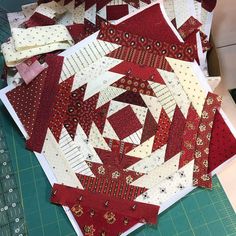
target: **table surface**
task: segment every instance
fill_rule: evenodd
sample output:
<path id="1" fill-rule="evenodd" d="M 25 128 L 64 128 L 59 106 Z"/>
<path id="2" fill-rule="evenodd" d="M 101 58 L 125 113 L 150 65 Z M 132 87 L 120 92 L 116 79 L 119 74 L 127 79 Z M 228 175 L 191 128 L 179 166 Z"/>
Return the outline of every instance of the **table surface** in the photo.
<path id="1" fill-rule="evenodd" d="M 51 187 L 36 158 L 33 153 L 25 149 L 25 140 L 8 113 L 1 103 L 0 106 L 0 124 L 2 124 L 11 156 L 16 177 L 20 191 L 29 235 L 36 236 L 69 236 L 76 235 L 66 215 L 61 207 L 50 204 L 49 200 Z M 236 216 L 227 198 L 221 185 L 216 176 L 213 179 L 213 190 L 207 190 L 197 189 L 185 197 L 159 216 L 158 224 L 154 226 L 145 225 L 131 234 L 133 236 L 204 236 L 208 235 L 221 236 L 236 236 Z M 0 43 L 4 41 L 9 34 L 9 29 L 1 10 L 0 11 Z M 0 0 L 0 6 L 9 11 L 16 9 L 9 3 L 13 0 Z M 30 2 L 30 0 L 26 1 L 18 1 L 16 7 L 24 3 Z M 0 61 L 0 75 L 2 70 L 3 60 L 1 56 Z"/>

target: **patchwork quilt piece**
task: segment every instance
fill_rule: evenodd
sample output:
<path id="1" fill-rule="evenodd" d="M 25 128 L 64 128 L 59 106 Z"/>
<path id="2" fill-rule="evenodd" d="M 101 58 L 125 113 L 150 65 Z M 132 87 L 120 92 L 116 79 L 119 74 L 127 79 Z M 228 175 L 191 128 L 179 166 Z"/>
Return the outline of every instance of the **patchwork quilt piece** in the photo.
<path id="1" fill-rule="evenodd" d="M 41 55 L 53 51 L 66 49 L 74 43 L 78 42 L 97 31 L 101 28 L 101 24 L 108 21 L 113 22 L 130 14 L 136 13 L 141 9 L 145 9 L 148 5 L 160 1 L 154 0 L 147 1 L 141 0 L 130 1 L 114 0 L 95 1 L 85 0 L 80 1 L 74 0 L 63 0 L 49 1 L 48 0 L 21 6 L 23 11 L 15 13 L 9 13 L 8 16 L 12 32 L 12 37 L 9 42 L 3 44 L 2 48 L 6 61 L 7 66 L 13 67 L 26 59 L 36 55 Z M 208 1 L 194 1 L 164 0 L 163 3 L 168 16 L 174 26 L 180 33 L 183 39 L 193 45 L 199 50 L 197 62 L 204 66 L 205 64 L 205 52 L 210 49 L 209 39 L 212 15 L 212 11 L 215 4 Z M 53 35 L 48 34 L 48 30 L 56 32 Z M 149 27 L 145 30 L 152 32 Z M 39 31 L 37 27 L 42 27 Z M 60 35 L 55 35 L 57 31 Z M 168 37 L 164 40 L 168 42 Z M 138 24 L 138 28 L 142 29 Z"/>
<path id="2" fill-rule="evenodd" d="M 198 64 L 200 60 L 197 40 L 195 31 L 200 27 L 199 22 L 191 18 L 176 19 L 177 31 L 166 18 L 158 3 L 117 24 L 102 22 L 100 31 L 87 41 L 83 41 L 59 56 L 54 54 L 45 56 L 47 67 L 28 84 L 24 83 L 6 92 L 7 103 L 14 111 L 27 133 L 26 147 L 38 153 L 39 160 L 45 162 L 55 178 L 50 202 L 68 207 L 73 215 L 83 234 L 87 236 L 108 235 L 120 235 L 140 223 L 156 224 L 158 213 L 170 201 L 174 204 L 176 196 L 183 195 L 194 186 L 212 188 L 211 179 L 212 172 L 236 153 L 236 140 L 225 122 L 220 109 L 221 98 L 209 90 L 206 84 L 205 77 Z M 126 4 L 118 4 L 119 14 L 114 9 L 115 1 L 106 7 L 106 15 L 110 21 L 127 14 Z M 64 13 L 61 7 L 54 3 L 54 11 L 50 11 L 47 5 L 40 4 L 36 12 L 50 18 Z M 103 9 L 108 2 L 85 2 L 87 17 L 93 22 L 95 11 L 93 6 Z M 141 5 L 141 1 L 124 1 L 134 8 Z M 183 7 L 187 12 L 187 1 L 183 1 Z M 64 5 L 74 4 L 74 1 L 65 2 Z M 173 15 L 174 8 L 168 13 Z M 176 4 L 180 1 L 172 1 Z"/>

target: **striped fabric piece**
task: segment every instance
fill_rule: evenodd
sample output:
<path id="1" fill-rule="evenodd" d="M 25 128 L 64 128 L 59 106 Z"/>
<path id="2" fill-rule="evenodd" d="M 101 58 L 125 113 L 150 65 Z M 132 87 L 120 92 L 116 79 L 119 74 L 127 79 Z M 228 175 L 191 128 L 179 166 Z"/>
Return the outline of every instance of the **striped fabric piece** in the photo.
<path id="1" fill-rule="evenodd" d="M 173 117 L 176 105 L 177 105 L 176 102 L 173 97 L 170 91 L 167 86 L 162 84 L 151 82 L 149 82 L 151 87 L 155 93 L 157 97 L 158 100 L 162 106 L 165 110 L 167 114 L 171 121 L 173 118 Z"/>
<path id="2" fill-rule="evenodd" d="M 121 47 L 113 51 L 107 55 L 107 56 L 119 59 L 126 61 L 135 63 L 140 65 L 144 65 L 156 68 L 163 69 L 168 70 L 166 71 L 171 71 L 171 68 L 167 61 L 166 61 L 164 56 L 160 56 L 156 54 L 145 51 L 140 50 L 124 46 Z"/>
<path id="3" fill-rule="evenodd" d="M 84 155 L 83 154 L 81 151 L 81 148 L 77 145 L 75 143 L 72 139 L 69 134 L 66 130 L 67 129 L 63 128 L 61 134 L 61 136 L 59 142 L 59 146 L 63 153 L 66 159 L 70 165 L 71 169 L 76 173 L 80 173 L 84 175 L 93 176 L 93 174 L 90 169 L 88 165 L 86 164 Z"/>
<path id="4" fill-rule="evenodd" d="M 70 56 L 65 57 L 61 75 L 60 82 L 61 82 L 80 71 L 84 69 L 104 56 L 112 51 L 116 49 L 121 46 L 114 44 L 110 43 L 99 40 L 94 40 L 94 41 L 77 51 L 73 52 Z"/>
<path id="5" fill-rule="evenodd" d="M 108 195 L 116 197 L 121 199 L 132 200 L 134 199 L 141 194 L 146 191 L 146 189 L 135 186 L 129 185 L 123 182 L 118 181 L 110 180 L 106 178 L 95 178 L 78 174 L 77 175 L 82 184 L 84 188 L 85 189 L 90 191 Z"/>

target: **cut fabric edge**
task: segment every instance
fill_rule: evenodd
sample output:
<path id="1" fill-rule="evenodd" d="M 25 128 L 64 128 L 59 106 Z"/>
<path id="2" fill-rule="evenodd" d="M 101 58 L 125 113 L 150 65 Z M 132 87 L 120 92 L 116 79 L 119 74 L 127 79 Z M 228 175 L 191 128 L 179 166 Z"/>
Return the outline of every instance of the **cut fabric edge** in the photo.
<path id="1" fill-rule="evenodd" d="M 49 66 L 48 69 L 46 78 L 47 81 L 47 86 L 44 85 L 44 86 L 41 97 L 39 109 L 37 112 L 36 118 L 32 134 L 30 138 L 26 141 L 26 147 L 30 150 L 32 151 L 41 152 L 49 123 L 50 118 L 52 114 L 52 109 L 58 88 L 59 79 L 60 77 L 60 73 L 63 63 L 64 58 L 60 56 L 54 55 L 49 55 L 45 60 Z M 53 64 L 61 69 L 58 71 L 53 67 L 50 65 L 54 65 Z M 50 79 L 47 78 L 48 76 Z M 50 104 L 49 106 L 47 105 Z"/>
<path id="2" fill-rule="evenodd" d="M 0 91 L 0 98 L 8 111 L 17 125 L 24 136 L 26 139 L 28 135 L 25 130 L 23 125 L 17 116 L 12 106 L 8 100 L 6 94 L 8 92 L 15 88 L 15 86 L 11 85 L 10 85 Z M 163 212 L 178 201 L 189 193 L 197 187 L 190 186 L 192 187 L 188 187 L 182 191 L 181 191 L 176 195 L 165 202 L 161 205 L 159 210 L 159 214 Z M 34 152 L 36 156 L 36 157 L 43 169 L 52 187 L 57 182 L 52 170 L 50 169 L 49 165 L 45 159 L 43 154 L 38 153 Z M 68 207 L 63 207 L 74 229 L 78 235 L 83 236 L 82 232 L 79 227 L 72 213 Z M 235 138 L 236 138 L 236 129 L 235 129 L 222 109 L 219 110 L 219 111 Z M 225 166 L 229 165 L 231 161 L 232 161 L 236 158 L 236 154 L 229 159 L 225 162 L 223 163 L 214 170 L 211 172 L 212 176 L 213 176 L 221 171 Z M 124 233 L 121 235 L 123 236 L 127 235 L 137 229 L 144 225 L 143 223 L 138 223 L 138 224 L 132 227 Z M 205 88 L 207 87 L 206 85 Z"/>

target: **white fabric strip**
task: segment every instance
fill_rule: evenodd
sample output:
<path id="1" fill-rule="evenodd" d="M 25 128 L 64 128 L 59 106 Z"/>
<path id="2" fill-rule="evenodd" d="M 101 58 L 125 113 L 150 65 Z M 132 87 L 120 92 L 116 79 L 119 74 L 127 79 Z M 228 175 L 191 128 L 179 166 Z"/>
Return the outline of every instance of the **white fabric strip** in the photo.
<path id="1" fill-rule="evenodd" d="M 166 11 L 166 13 L 168 16 L 171 22 L 174 18 L 175 20 L 175 16 L 174 5 L 173 0 L 164 0 L 163 4 Z"/>
<path id="2" fill-rule="evenodd" d="M 108 86 L 122 78 L 124 75 L 108 71 L 105 71 L 104 73 L 100 75 L 92 74 L 93 78 L 93 80 L 90 80 L 87 84 L 87 85 L 84 97 L 84 101 L 104 89 L 108 87 Z"/>
<path id="3" fill-rule="evenodd" d="M 100 158 L 94 148 L 88 140 L 88 138 L 86 134 L 84 132 L 80 124 L 78 124 L 74 140 L 75 144 L 80 147 L 81 153 L 83 153 L 84 157 L 84 159 L 88 161 L 102 164 L 102 162 Z"/>
<path id="4" fill-rule="evenodd" d="M 181 27 L 191 16 L 195 17 L 195 8 L 193 0 L 173 0 L 174 6 L 175 15 L 176 21 L 177 29 Z"/>
<path id="5" fill-rule="evenodd" d="M 162 106 L 159 101 L 156 97 L 140 94 L 145 103 L 152 115 L 156 122 L 158 123 L 159 121 L 160 113 L 161 115 Z"/>
<path id="6" fill-rule="evenodd" d="M 98 108 L 110 101 L 114 98 L 120 95 L 125 92 L 127 91 L 124 89 L 118 88 L 111 86 L 109 86 L 104 89 L 105 90 L 100 91 L 98 100 L 96 108 Z"/>
<path id="7" fill-rule="evenodd" d="M 63 127 L 61 134 L 61 136 L 59 142 L 59 146 L 62 151 L 72 170 L 76 173 L 78 173 L 89 176 L 93 176 L 93 174 L 85 161 L 85 159 L 84 155 L 81 151 L 81 147 L 75 144 L 75 143 L 71 138 L 69 134 L 65 128 Z"/>
<path id="8" fill-rule="evenodd" d="M 77 24 L 82 24 L 84 23 L 85 13 L 85 2 L 81 4 L 73 10 L 73 22 Z"/>
<path id="9" fill-rule="evenodd" d="M 73 91 L 78 88 L 87 83 L 91 83 L 93 82 L 95 77 L 99 77 L 109 70 L 122 62 L 122 60 L 117 59 L 104 56 L 103 56 L 97 60 L 93 63 L 92 63 L 85 68 L 81 70 L 78 71 L 75 75 L 72 90 Z M 68 64 L 70 64 L 76 71 L 76 65 L 79 65 L 80 59 L 73 56 L 71 56 L 71 58 L 67 60 Z M 88 52 L 88 49 L 84 51 Z M 117 89 L 115 88 L 115 86 L 113 90 Z M 104 92 L 106 91 L 105 89 Z"/>
<path id="10" fill-rule="evenodd" d="M 173 118 L 173 117 L 176 105 L 177 105 L 176 102 L 173 97 L 167 86 L 165 85 L 149 81 L 149 83 L 151 87 L 155 93 L 157 97 L 157 99 L 162 106 L 165 110 L 167 114 L 171 121 Z"/>
<path id="11" fill-rule="evenodd" d="M 146 203 L 157 205 L 161 205 L 177 193 L 184 190 L 186 188 L 192 186 L 192 179 L 194 160 L 193 160 L 184 166 L 173 174 L 142 194 L 135 199 L 136 201 Z"/>
<path id="12" fill-rule="evenodd" d="M 178 78 L 181 84 L 193 105 L 197 112 L 199 116 L 201 116 L 202 111 L 205 101 L 207 94 L 207 92 L 203 88 L 199 81 L 198 76 L 195 72 L 193 67 L 195 63 L 182 61 L 175 59 L 171 58 L 167 58 L 167 60 L 171 66 Z"/>
<path id="13" fill-rule="evenodd" d="M 86 19 L 95 25 L 96 25 L 96 11 L 97 7 L 95 6 L 97 5 L 95 2 L 95 4 L 90 7 L 90 8 L 86 10 L 84 14 L 84 18 Z"/>
<path id="14" fill-rule="evenodd" d="M 7 16 L 9 24 L 11 29 L 21 27 L 21 24 L 25 22 L 26 19 L 23 13 L 24 12 L 15 12 L 13 13 L 7 13 Z"/>
<path id="15" fill-rule="evenodd" d="M 85 69 L 87 67 L 91 66 L 91 64 L 97 61 L 101 58 L 112 51 L 120 47 L 120 45 L 109 43 L 104 41 L 98 40 L 97 41 L 96 39 L 91 42 L 85 45 L 85 46 L 65 57 L 61 75 L 60 82 L 61 82 Z M 115 62 L 116 64 L 116 60 L 112 60 Z M 78 84 L 77 86 L 74 87 L 78 87 Z"/>
<path id="16" fill-rule="evenodd" d="M 83 188 L 75 173 L 71 168 L 68 162 L 63 154 L 60 150 L 59 146 L 50 130 L 48 129 L 42 152 L 56 178 L 58 183 L 62 183 L 69 186 L 73 187 L 77 187 L 81 189 L 83 189 Z"/>
<path id="17" fill-rule="evenodd" d="M 67 11 L 66 8 L 60 5 L 56 2 L 54 1 L 50 1 L 52 2 L 44 3 L 40 4 L 36 9 L 35 12 L 36 12 L 40 14 L 45 15 L 47 17 L 52 19 L 59 15 L 61 15 L 65 13 Z"/>
<path id="18" fill-rule="evenodd" d="M 158 71 L 162 77 L 170 91 L 176 102 L 178 106 L 183 114 L 186 119 L 187 117 L 187 116 L 190 104 L 191 103 L 182 86 L 177 77 L 174 73 L 162 70 L 158 70 Z"/>
<path id="19" fill-rule="evenodd" d="M 151 171 L 163 163 L 164 163 L 165 160 L 166 144 L 159 149 L 153 152 L 148 156 L 147 156 L 138 162 L 127 168 L 129 170 L 141 173 L 147 173 Z"/>
<path id="20" fill-rule="evenodd" d="M 38 5 L 37 3 L 33 3 L 29 4 L 23 5 L 21 7 L 24 15 L 25 15 L 26 18 L 30 18 L 33 14 Z"/>
<path id="21" fill-rule="evenodd" d="M 161 165 L 156 167 L 156 168 L 149 172 L 145 175 L 142 176 L 133 182 L 132 183 L 131 185 L 136 186 L 143 187 L 149 189 L 151 188 L 162 181 L 162 180 L 170 178 L 169 177 L 169 176 L 178 170 L 179 162 L 181 153 L 179 153 Z"/>
<path id="22" fill-rule="evenodd" d="M 55 26 L 32 27 L 33 28 L 24 29 L 16 28 L 12 29 L 12 37 L 9 42 L 3 43 L 1 47 L 6 63 L 6 65 L 10 67 L 18 64 L 24 60 L 33 56 L 50 52 L 57 50 L 70 48 L 69 47 L 74 44 L 73 40 L 65 26 L 61 25 L 53 25 Z"/>
<path id="23" fill-rule="evenodd" d="M 136 157 L 140 158 L 144 158 L 150 155 L 152 151 L 152 148 L 154 140 L 154 136 L 153 136 L 135 148 L 127 153 L 125 154 L 127 155 Z"/>
<path id="24" fill-rule="evenodd" d="M 33 27 L 26 29 L 13 28 L 12 31 L 12 37 L 14 44 L 16 50 L 18 51 L 47 45 L 50 45 L 57 42 L 67 42 L 71 47 L 74 43 L 73 40 L 69 32 L 65 26 L 61 25 L 53 25 L 51 26 Z"/>

